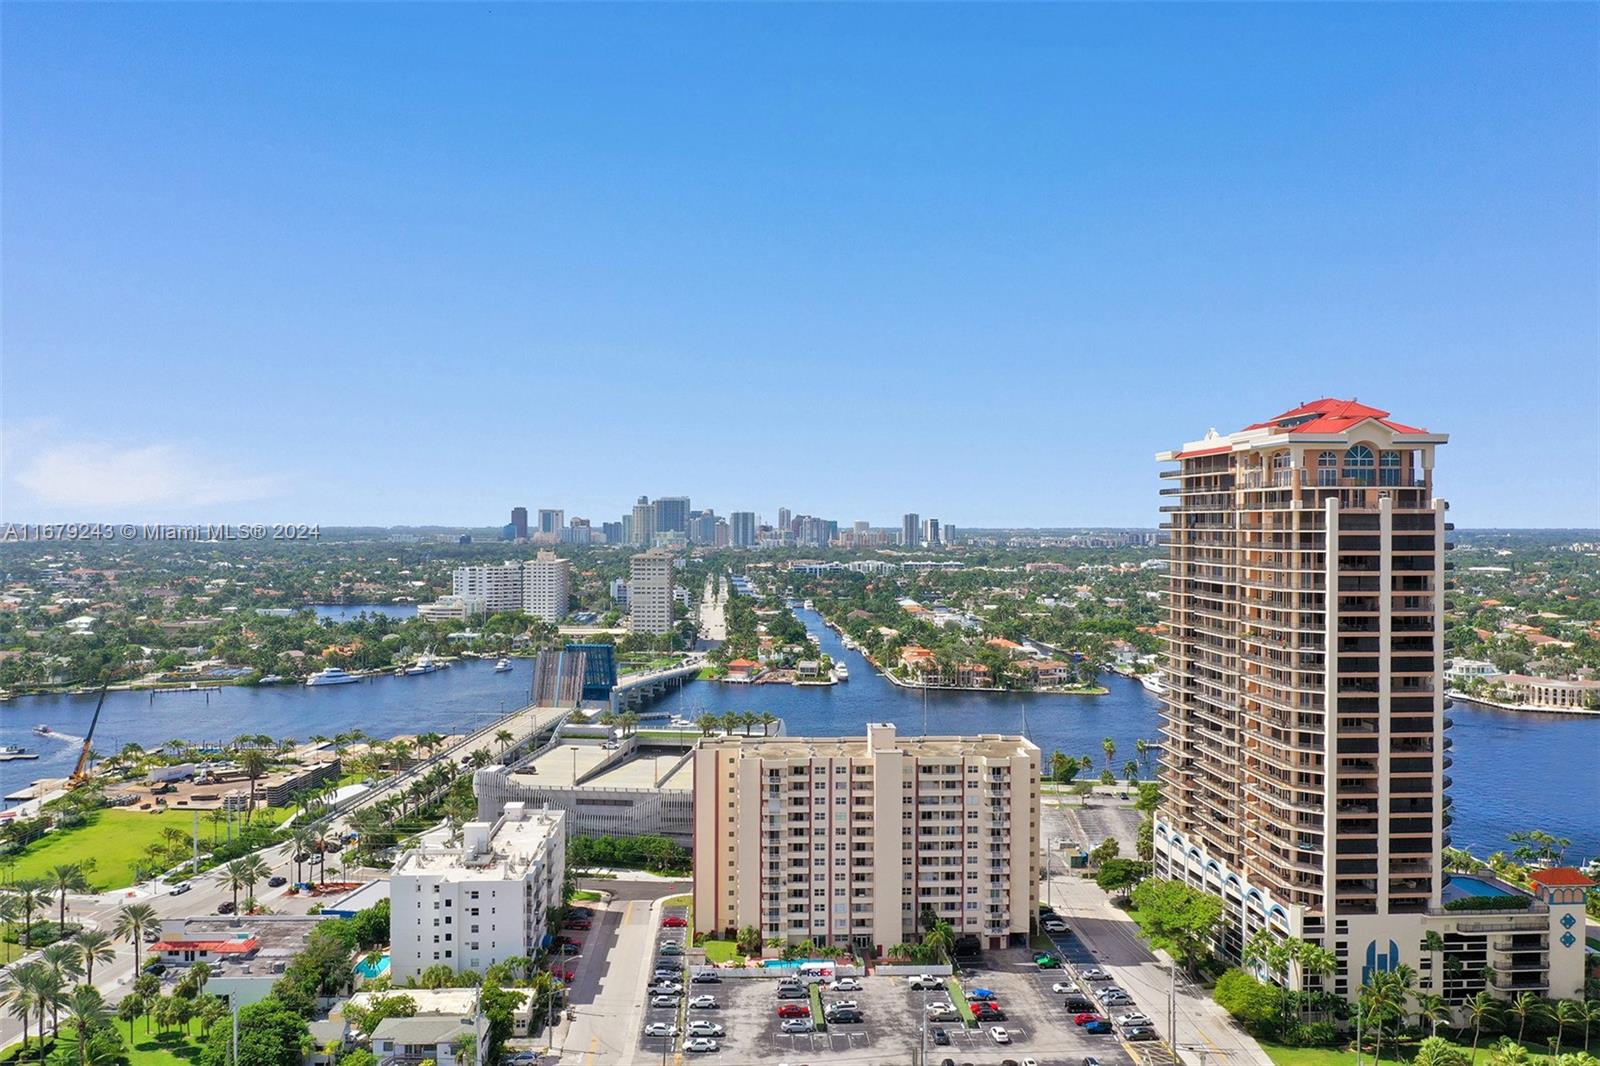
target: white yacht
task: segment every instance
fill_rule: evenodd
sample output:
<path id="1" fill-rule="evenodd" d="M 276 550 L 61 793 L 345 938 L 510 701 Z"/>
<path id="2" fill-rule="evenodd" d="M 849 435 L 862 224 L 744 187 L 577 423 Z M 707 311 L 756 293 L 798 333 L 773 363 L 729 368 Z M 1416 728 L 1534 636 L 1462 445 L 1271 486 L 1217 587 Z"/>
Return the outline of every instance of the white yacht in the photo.
<path id="1" fill-rule="evenodd" d="M 315 686 L 336 685 L 359 682 L 361 678 L 351 674 L 338 667 L 330 667 L 310 675 L 305 682 L 306 686 Z"/>
<path id="2" fill-rule="evenodd" d="M 848 681 L 849 676 L 849 672 L 845 663 L 837 661 L 834 665 L 834 676 L 836 681 L 841 682 Z"/>
<path id="3" fill-rule="evenodd" d="M 508 672 L 513 668 L 509 659 L 503 657 L 497 660 L 494 669 L 495 672 Z"/>
<path id="4" fill-rule="evenodd" d="M 29 752 L 25 748 L 15 745 L 0 745 L 0 761 L 25 760 L 30 760 L 39 758 L 38 754 Z"/>
<path id="5" fill-rule="evenodd" d="M 814 609 L 814 602 L 810 599 L 805 599 L 803 602 L 803 608 L 808 611 Z"/>
<path id="6" fill-rule="evenodd" d="M 412 676 L 430 674 L 437 671 L 439 666 L 430 653 L 424 653 L 413 665 L 405 669 L 405 675 Z"/>

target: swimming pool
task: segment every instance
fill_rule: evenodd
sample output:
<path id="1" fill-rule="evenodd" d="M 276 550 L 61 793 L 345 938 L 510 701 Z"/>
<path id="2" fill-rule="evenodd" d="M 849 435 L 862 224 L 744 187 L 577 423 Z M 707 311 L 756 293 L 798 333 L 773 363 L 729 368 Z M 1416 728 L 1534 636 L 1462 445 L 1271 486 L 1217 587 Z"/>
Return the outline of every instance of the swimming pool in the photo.
<path id="1" fill-rule="evenodd" d="M 1516 894 L 1499 885 L 1481 878 L 1467 875 L 1455 874 L 1448 879 L 1447 890 L 1453 889 L 1457 897 L 1493 897 L 1510 896 Z"/>
<path id="2" fill-rule="evenodd" d="M 386 974 L 390 968 L 390 955 L 386 953 L 374 962 L 365 958 L 361 959 L 354 968 L 355 972 L 365 979 L 374 980 Z"/>

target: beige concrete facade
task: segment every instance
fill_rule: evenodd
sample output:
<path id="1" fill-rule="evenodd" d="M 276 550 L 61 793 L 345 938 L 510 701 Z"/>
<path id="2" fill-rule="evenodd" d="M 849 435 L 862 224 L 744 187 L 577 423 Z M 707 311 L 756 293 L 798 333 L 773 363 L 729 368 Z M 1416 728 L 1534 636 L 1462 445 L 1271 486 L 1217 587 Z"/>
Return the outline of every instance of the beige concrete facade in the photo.
<path id="1" fill-rule="evenodd" d="M 1040 750 L 1022 737 L 900 737 L 892 724 L 871 725 L 865 738 L 724 737 L 703 741 L 694 755 L 695 919 L 698 931 L 726 933 L 754 925 L 765 937 L 835 944 L 869 954 L 918 939 L 925 907 L 951 923 L 956 935 L 975 935 L 986 947 L 1026 942 L 1038 904 Z"/>

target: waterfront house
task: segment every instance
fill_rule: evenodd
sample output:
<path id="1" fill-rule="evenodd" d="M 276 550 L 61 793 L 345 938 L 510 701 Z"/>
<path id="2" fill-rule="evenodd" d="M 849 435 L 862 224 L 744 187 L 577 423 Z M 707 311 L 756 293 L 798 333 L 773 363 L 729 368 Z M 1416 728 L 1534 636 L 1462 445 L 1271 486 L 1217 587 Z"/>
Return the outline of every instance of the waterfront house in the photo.
<path id="1" fill-rule="evenodd" d="M 727 663 L 727 679 L 734 681 L 750 681 L 762 671 L 761 663 L 750 659 L 740 658 Z"/>
<path id="2" fill-rule="evenodd" d="M 1015 659 L 1028 655 L 1027 649 L 1020 644 L 1005 638 L 995 637 L 985 641 L 986 646 L 1001 651 L 1010 658 Z"/>

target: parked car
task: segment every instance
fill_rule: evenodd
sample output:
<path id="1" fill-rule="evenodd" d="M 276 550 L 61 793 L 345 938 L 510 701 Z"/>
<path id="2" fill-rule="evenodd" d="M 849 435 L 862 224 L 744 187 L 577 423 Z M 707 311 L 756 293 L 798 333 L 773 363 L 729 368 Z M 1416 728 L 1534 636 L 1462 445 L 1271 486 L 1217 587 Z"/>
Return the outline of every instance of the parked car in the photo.
<path id="1" fill-rule="evenodd" d="M 725 1035 L 724 1026 L 718 1023 L 702 1020 L 695 1020 L 688 1024 L 686 1032 L 689 1037 L 700 1037 L 704 1036 L 719 1037 Z"/>
<path id="2" fill-rule="evenodd" d="M 684 954 L 684 948 L 681 942 L 673 941 L 669 941 L 659 944 L 659 954 L 665 956 L 677 956 Z"/>
<path id="3" fill-rule="evenodd" d="M 837 991 L 861 991 L 863 987 L 861 982 L 857 979 L 852 977 L 841 977 L 830 982 L 827 986 L 830 990 Z"/>
<path id="4" fill-rule="evenodd" d="M 282 875 L 274 875 L 268 879 L 267 883 L 268 887 L 279 887 L 287 883 L 287 878 Z"/>
<path id="5" fill-rule="evenodd" d="M 1073 1017 L 1073 1022 L 1080 1027 L 1098 1021 L 1106 1020 L 1102 1016 L 1096 1013 L 1088 1012 L 1084 1012 L 1078 1014 Z"/>
<path id="6" fill-rule="evenodd" d="M 1094 1012 L 1095 1004 L 1089 999 L 1080 995 L 1067 997 L 1064 1003 L 1065 1008 L 1069 1013 Z"/>
<path id="7" fill-rule="evenodd" d="M 1115 1017 L 1116 1024 L 1123 1026 L 1147 1026 L 1153 1023 L 1146 1014 L 1138 1012 L 1128 1012 Z"/>
<path id="8" fill-rule="evenodd" d="M 780 1027 L 783 1033 L 808 1033 L 813 1031 L 814 1027 L 812 1022 L 808 1019 L 796 1019 L 785 1020 Z"/>
<path id="9" fill-rule="evenodd" d="M 172 896 L 177 896 L 189 892 L 193 887 L 191 883 L 187 881 L 183 881 L 172 886 L 169 890 L 168 894 Z"/>
<path id="10" fill-rule="evenodd" d="M 1056 933 L 1065 933 L 1069 931 L 1068 925 L 1063 921 L 1053 918 L 1047 918 L 1043 923 L 1043 927 L 1047 932 Z"/>
<path id="11" fill-rule="evenodd" d="M 985 1009 L 979 1009 L 978 1005 L 973 1005 L 974 1015 L 980 1022 L 987 1021 L 1005 1021 L 1008 1015 L 1000 1008 L 985 1004 Z"/>
<path id="12" fill-rule="evenodd" d="M 690 998 L 687 1005 L 691 1009 L 718 1009 L 718 1003 L 714 996 L 708 995 L 697 995 Z"/>
<path id="13" fill-rule="evenodd" d="M 1002 1026 L 994 1026 L 989 1029 L 989 1034 L 996 1044 L 1009 1044 L 1011 1040 L 1010 1036 L 1006 1029 Z"/>
<path id="14" fill-rule="evenodd" d="M 233 901 L 227 900 L 219 904 L 217 908 L 217 913 L 222 914 L 229 914 L 234 913 L 236 907 Z"/>
<path id="15" fill-rule="evenodd" d="M 699 1053 L 716 1051 L 720 1046 L 716 1040 L 706 1037 L 697 1037 L 686 1040 L 683 1045 L 683 1050 L 687 1052 Z"/>
<path id="16" fill-rule="evenodd" d="M 809 994 L 805 989 L 797 986 L 780 986 L 777 990 L 777 997 L 780 999 L 787 999 L 808 998 Z"/>
<path id="17" fill-rule="evenodd" d="M 677 995 L 683 993 L 683 984 L 669 978 L 654 979 L 651 991 L 656 994 Z"/>
<path id="18" fill-rule="evenodd" d="M 935 1045 L 942 1046 L 948 1046 L 951 1042 L 948 1034 L 944 1028 L 937 1027 L 932 1030 L 932 1038 Z"/>
<path id="19" fill-rule="evenodd" d="M 994 991 L 986 988 L 976 988 L 966 991 L 966 997 L 969 1002 L 986 1001 L 993 1001 L 997 1000 L 997 996 Z"/>
<path id="20" fill-rule="evenodd" d="M 834 1001 L 825 1005 L 825 1012 L 831 1012 L 837 1010 L 854 1010 L 859 1009 L 860 1005 L 858 1001 L 850 999 Z"/>
<path id="21" fill-rule="evenodd" d="M 794 1003 L 779 1004 L 776 1015 L 780 1018 L 809 1018 L 811 1013 L 809 1005 Z"/>
<path id="22" fill-rule="evenodd" d="M 657 958 L 655 966 L 657 972 L 665 971 L 676 975 L 682 971 L 683 965 L 681 961 L 674 959 L 665 959 Z"/>
<path id="23" fill-rule="evenodd" d="M 908 980 L 910 988 L 914 990 L 935 989 L 943 987 L 944 979 L 926 974 L 911 976 Z"/>
<path id="24" fill-rule="evenodd" d="M 715 971 L 703 970 L 694 973 L 691 977 L 691 982 L 696 983 L 721 983 L 722 979 Z"/>
<path id="25" fill-rule="evenodd" d="M 828 1013 L 827 1020 L 834 1024 L 856 1024 L 861 1023 L 865 1020 L 862 1012 L 856 1009 L 845 1009 Z"/>
<path id="26" fill-rule="evenodd" d="M 1146 1026 L 1134 1026 L 1123 1029 L 1123 1039 L 1130 1041 L 1155 1041 L 1160 1039 L 1159 1035 L 1154 1028 Z"/>
<path id="27" fill-rule="evenodd" d="M 564 924 L 564 928 L 581 931 L 591 930 L 592 926 L 592 921 L 585 918 L 574 918 L 569 920 Z"/>
<path id="28" fill-rule="evenodd" d="M 1078 992 L 1077 985 L 1070 981 L 1059 981 L 1052 984 L 1051 988 L 1052 992 L 1059 994 L 1070 994 Z"/>
<path id="29" fill-rule="evenodd" d="M 1086 981 L 1106 981 L 1110 980 L 1110 975 L 1103 970 L 1097 967 L 1090 967 L 1080 972 L 1079 976 Z"/>
<path id="30" fill-rule="evenodd" d="M 1061 967 L 1061 960 L 1056 956 L 1050 953 L 1042 952 L 1035 955 L 1033 961 L 1040 969 L 1055 969 Z"/>
<path id="31" fill-rule="evenodd" d="M 644 1029 L 644 1035 L 648 1037 L 664 1037 L 668 1038 L 675 1037 L 679 1031 L 676 1025 L 665 1022 L 653 1022 L 646 1025 Z"/>
<path id="32" fill-rule="evenodd" d="M 525 1050 L 508 1056 L 503 1060 L 510 1066 L 533 1066 L 537 1061 L 538 1057 L 534 1052 Z"/>
<path id="33" fill-rule="evenodd" d="M 1092 1056 L 1087 1056 L 1082 1059 L 1081 1066 L 1103 1066 L 1098 1059 Z"/>
<path id="34" fill-rule="evenodd" d="M 1112 1027 L 1110 1023 L 1102 1019 L 1083 1026 L 1083 1030 L 1088 1033 L 1095 1034 L 1107 1034 L 1112 1032 Z"/>
<path id="35" fill-rule="evenodd" d="M 661 924 L 666 928 L 687 928 L 687 919 L 681 916 L 673 915 L 664 918 Z"/>
<path id="36" fill-rule="evenodd" d="M 1134 1004 L 1133 998 L 1124 992 L 1102 993 L 1101 998 L 1102 1003 L 1108 1006 L 1126 1006 Z"/>
<path id="37" fill-rule="evenodd" d="M 661 965 L 658 959 L 658 964 L 652 975 L 653 978 L 660 978 L 664 977 L 676 979 L 681 973 L 678 969 Z"/>
<path id="38" fill-rule="evenodd" d="M 558 952 L 563 955 L 575 955 L 580 953 L 582 949 L 581 944 L 574 942 L 571 942 L 558 945 Z"/>

